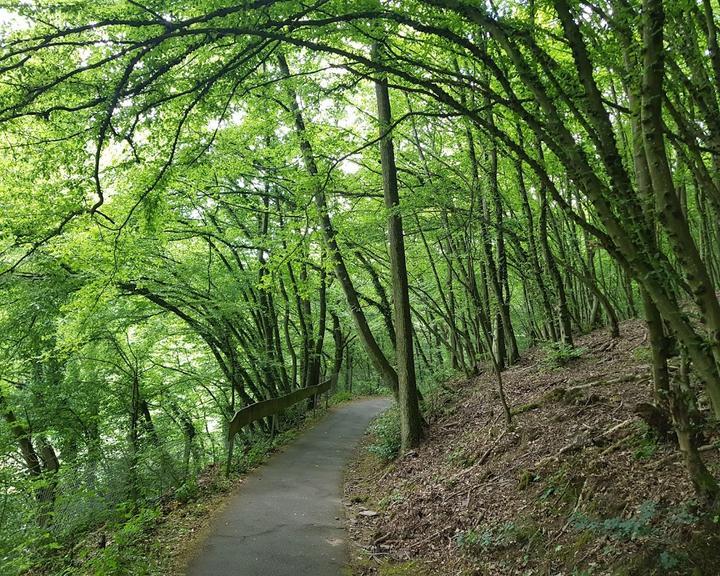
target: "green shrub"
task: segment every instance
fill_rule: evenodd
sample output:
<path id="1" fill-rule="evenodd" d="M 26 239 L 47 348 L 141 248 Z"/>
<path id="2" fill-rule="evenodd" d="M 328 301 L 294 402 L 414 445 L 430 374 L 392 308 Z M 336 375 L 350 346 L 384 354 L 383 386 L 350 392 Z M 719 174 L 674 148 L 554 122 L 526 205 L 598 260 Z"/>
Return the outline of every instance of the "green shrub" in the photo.
<path id="1" fill-rule="evenodd" d="M 652 350 L 650 346 L 639 346 L 633 350 L 632 353 L 633 358 L 639 361 L 648 363 L 652 362 Z"/>
<path id="2" fill-rule="evenodd" d="M 353 396 L 351 392 L 346 390 L 342 391 L 337 391 L 330 397 L 329 402 L 331 405 L 335 405 L 343 403 L 352 400 Z"/>
<path id="3" fill-rule="evenodd" d="M 373 423 L 369 429 L 374 436 L 376 441 L 367 448 L 370 452 L 378 456 L 385 461 L 389 461 L 395 458 L 399 453 L 401 442 L 399 415 L 398 409 L 393 407 L 378 417 Z"/>
<path id="4" fill-rule="evenodd" d="M 194 477 L 186 481 L 175 490 L 175 499 L 180 502 L 185 503 L 194 500 L 199 495 L 199 489 L 197 481 Z"/>
<path id="5" fill-rule="evenodd" d="M 527 543 L 538 529 L 536 525 L 532 522 L 523 522 L 519 523 L 511 522 L 507 522 L 499 526 L 481 531 L 471 529 L 463 532 L 459 532 L 455 537 L 455 541 L 458 546 L 468 552 L 476 554 L 507 548 L 514 545 L 523 545 Z"/>
<path id="6" fill-rule="evenodd" d="M 463 376 L 458 370 L 452 368 L 446 364 L 441 364 L 435 367 L 419 371 L 418 376 L 418 386 L 422 391 L 424 395 L 427 395 L 436 389 L 443 386 L 447 382 L 454 380 Z"/>
<path id="7" fill-rule="evenodd" d="M 618 540 L 630 541 L 642 536 L 646 536 L 652 533 L 651 521 L 656 517 L 656 503 L 651 501 L 646 501 L 640 507 L 637 513 L 628 518 L 614 517 L 598 520 L 589 518 L 581 514 L 576 515 L 573 522 L 575 528 L 581 531 L 588 530 L 597 534 Z"/>
<path id="8" fill-rule="evenodd" d="M 544 356 L 541 364 L 548 369 L 552 369 L 562 367 L 579 358 L 586 353 L 586 349 L 572 346 L 559 342 L 548 343 L 543 346 Z"/>
<path id="9" fill-rule="evenodd" d="M 161 514 L 159 508 L 145 508 L 130 517 L 123 523 L 111 529 L 108 540 L 108 545 L 97 555 L 88 559 L 87 566 L 92 573 L 108 576 L 144 576 L 151 573 L 150 566 L 137 561 L 139 551 L 142 547 L 142 543 L 156 523 Z"/>
<path id="10" fill-rule="evenodd" d="M 651 436 L 644 436 L 638 443 L 638 445 L 634 452 L 635 459 L 640 460 L 647 460 L 652 458 L 656 452 L 658 448 L 656 441 Z"/>
<path id="11" fill-rule="evenodd" d="M 428 574 L 426 568 L 414 561 L 405 561 L 407 562 L 395 563 L 390 563 L 382 564 L 379 568 L 379 572 L 380 576 L 423 576 Z"/>
<path id="12" fill-rule="evenodd" d="M 474 459 L 472 455 L 467 454 L 465 447 L 458 447 L 447 454 L 445 458 L 448 463 L 458 466 L 463 467 L 463 468 L 472 465 Z"/>
<path id="13" fill-rule="evenodd" d="M 386 395 L 390 393 L 387 387 L 375 380 L 360 380 L 353 383 L 353 394 L 361 396 L 371 395 Z"/>
<path id="14" fill-rule="evenodd" d="M 240 473 L 244 473 L 257 467 L 265 461 L 273 447 L 273 440 L 268 436 L 260 436 L 255 439 L 247 451 L 243 454 L 238 467 Z"/>
<path id="15" fill-rule="evenodd" d="M 658 557 L 658 561 L 661 567 L 665 570 L 670 570 L 677 567 L 680 562 L 679 558 L 672 554 L 666 551 L 662 551 Z"/>
<path id="16" fill-rule="evenodd" d="M 692 509 L 687 502 L 686 502 L 670 508 L 668 519 L 670 523 L 681 526 L 689 526 L 697 524 L 701 520 L 701 516 L 698 516 Z M 717 516 L 715 516 L 715 523 L 717 523 Z"/>

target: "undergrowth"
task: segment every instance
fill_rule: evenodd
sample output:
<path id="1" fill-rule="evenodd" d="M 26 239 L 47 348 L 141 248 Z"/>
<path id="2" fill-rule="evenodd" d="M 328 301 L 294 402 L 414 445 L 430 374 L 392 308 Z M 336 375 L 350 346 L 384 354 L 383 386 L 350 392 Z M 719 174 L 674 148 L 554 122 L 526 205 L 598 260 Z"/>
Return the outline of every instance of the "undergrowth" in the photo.
<path id="1" fill-rule="evenodd" d="M 582 357 L 587 351 L 585 348 L 572 346 L 561 342 L 551 342 L 543 345 L 542 348 L 544 355 L 541 364 L 543 368 L 550 370 L 565 366 Z"/>
<path id="2" fill-rule="evenodd" d="M 32 542 L 32 549 L 15 550 L 12 557 L 0 558 L 0 573 L 22 573 L 32 576 L 167 576 L 181 572 L 172 567 L 175 556 L 183 554 L 194 535 L 198 524 L 210 516 L 224 494 L 234 487 L 241 476 L 265 462 L 274 451 L 293 440 L 303 428 L 321 417 L 325 402 L 321 402 L 314 419 L 310 414 L 288 411 L 284 422 L 289 428 L 273 436 L 256 433 L 248 437 L 244 443 L 238 442 L 230 476 L 226 477 L 220 465 L 212 465 L 197 476 L 190 477 L 160 499 L 122 503 L 111 517 L 101 524 L 87 527 L 85 531 L 76 533 L 68 540 L 59 541 L 48 533 Z M 178 550 L 158 535 L 169 529 L 168 522 L 180 522 L 170 528 L 176 538 Z M 331 404 L 338 404 L 352 399 L 352 395 L 346 392 L 338 392 L 332 397 Z M 174 516 L 175 511 L 183 512 Z"/>
<path id="3" fill-rule="evenodd" d="M 399 453 L 401 441 L 398 407 L 392 407 L 376 419 L 370 427 L 370 431 L 374 437 L 374 442 L 368 446 L 368 451 L 378 456 L 384 461 L 389 461 L 395 458 Z"/>

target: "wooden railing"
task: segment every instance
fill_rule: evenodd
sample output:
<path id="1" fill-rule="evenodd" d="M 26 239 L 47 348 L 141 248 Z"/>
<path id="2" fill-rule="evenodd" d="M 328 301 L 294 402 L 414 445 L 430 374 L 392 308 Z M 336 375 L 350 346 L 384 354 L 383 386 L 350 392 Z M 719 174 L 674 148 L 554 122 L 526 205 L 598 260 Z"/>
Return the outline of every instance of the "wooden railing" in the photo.
<path id="1" fill-rule="evenodd" d="M 329 391 L 336 377 L 332 377 L 318 385 L 299 389 L 283 396 L 261 401 L 247 406 L 236 412 L 229 425 L 228 432 L 228 440 L 231 441 L 235 435 L 245 426 L 255 421 L 278 414 L 284 410 L 303 400 Z"/>

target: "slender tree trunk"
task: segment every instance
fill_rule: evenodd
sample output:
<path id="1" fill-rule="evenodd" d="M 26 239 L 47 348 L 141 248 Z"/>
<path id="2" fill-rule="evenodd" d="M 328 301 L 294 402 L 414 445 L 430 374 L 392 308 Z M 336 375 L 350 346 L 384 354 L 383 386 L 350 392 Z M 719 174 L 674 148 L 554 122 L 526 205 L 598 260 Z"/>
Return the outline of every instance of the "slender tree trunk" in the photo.
<path id="1" fill-rule="evenodd" d="M 396 398 L 398 397 L 398 376 L 379 346 L 370 328 L 359 301 L 358 295 L 346 266 L 344 259 L 337 242 L 337 234 L 331 220 L 323 187 L 318 185 L 315 191 L 314 197 L 328 252 L 333 259 L 336 276 L 343 290 L 359 335 L 360 340 L 367 352 L 371 362 L 383 381 L 391 390 Z M 310 142 L 307 135 L 304 121 L 295 91 L 289 90 L 290 108 L 294 116 L 296 133 L 300 141 L 300 146 L 305 167 L 311 177 L 318 177 L 318 171 Z M 278 60 L 281 73 L 286 78 L 290 76 L 288 65 L 283 55 L 279 53 Z"/>
<path id="2" fill-rule="evenodd" d="M 341 326 L 340 320 L 336 313 L 331 312 L 332 324 L 332 331 L 334 346 L 334 356 L 332 372 L 334 380 L 333 392 L 335 392 L 338 384 L 343 361 L 344 349 L 347 343 L 344 337 Z"/>
<path id="3" fill-rule="evenodd" d="M 37 517 L 38 524 L 42 527 L 46 527 L 50 524 L 53 505 L 55 501 L 57 480 L 56 474 L 61 466 L 53 448 L 48 442 L 41 438 L 38 443 L 41 452 L 36 451 L 30 431 L 26 425 L 19 421 L 12 410 L 6 406 L 4 397 L 0 393 L 0 410 L 11 431 L 20 450 L 27 472 L 31 478 L 40 482 L 33 486 L 34 496 L 38 506 Z"/>
<path id="4" fill-rule="evenodd" d="M 548 209 L 547 192 L 541 184 L 540 191 L 540 196 L 541 202 L 539 226 L 540 232 L 540 240 L 545 262 L 554 286 L 557 303 L 557 314 L 560 330 L 560 338 L 563 343 L 570 346 L 573 345 L 571 322 L 566 295 L 564 283 L 558 269 L 556 261 L 549 243 L 549 236 L 547 223 L 548 217 Z"/>
<path id="5" fill-rule="evenodd" d="M 520 357 L 519 350 L 510 312 L 510 296 L 507 258 L 505 246 L 504 213 L 498 180 L 498 158 L 497 141 L 493 139 L 490 149 L 490 183 L 495 217 L 498 283 L 500 288 L 500 299 L 499 303 L 500 309 L 499 319 L 502 323 L 503 337 L 507 361 L 511 365 L 517 362 Z M 494 119 L 492 108 L 488 110 L 489 123 L 494 126 Z"/>
<path id="6" fill-rule="evenodd" d="M 379 274 L 367 258 L 358 250 L 354 253 L 361 264 L 369 274 L 379 300 L 379 309 L 382 315 L 389 338 L 394 349 L 396 342 L 396 336 L 395 329 L 392 317 L 392 308 L 387 296 L 386 290 L 381 281 Z"/>
<path id="7" fill-rule="evenodd" d="M 392 119 L 387 78 L 382 75 L 375 80 L 375 86 L 380 136 L 380 149 L 385 205 L 389 212 L 388 219 L 388 236 L 391 268 L 396 339 L 397 372 L 399 389 L 398 400 L 400 415 L 402 451 L 405 451 L 419 444 L 423 436 L 422 419 L 419 406 L 416 382 L 413 342 L 413 332 L 405 254 L 403 227 L 400 211 L 400 203 L 393 143 L 391 133 Z M 381 47 L 376 43 L 373 47 L 373 57 L 381 60 Z"/>
<path id="8" fill-rule="evenodd" d="M 326 326 L 327 306 L 327 291 L 325 270 L 321 261 L 320 280 L 320 286 L 318 294 L 318 299 L 319 303 L 318 310 L 318 324 L 317 333 L 314 338 L 314 349 L 311 351 L 309 375 L 307 386 L 314 386 L 320 383 L 321 365 L 322 351 Z"/>
<path id="9" fill-rule="evenodd" d="M 661 0 L 643 0 L 643 76 L 641 113 L 642 133 L 650 178 L 655 194 L 660 220 L 673 246 L 674 251 L 686 273 L 687 279 L 710 335 L 710 349 L 714 358 L 713 378 L 706 383 L 716 414 L 720 414 L 720 380 L 718 372 L 720 361 L 720 307 L 713 284 L 701 259 L 683 214 L 681 204 L 674 187 L 665 149 L 662 115 L 662 102 L 664 67 L 663 31 L 665 15 Z M 697 356 L 701 350 L 695 350 Z"/>
<path id="10" fill-rule="evenodd" d="M 514 338 L 509 312 L 509 306 L 506 306 L 501 279 L 495 257 L 493 253 L 490 232 L 490 209 L 486 194 L 481 194 L 481 201 L 482 214 L 480 219 L 481 241 L 485 258 L 486 270 L 486 278 L 491 288 L 498 308 L 494 323 L 493 349 L 497 352 L 495 358 L 500 370 L 505 368 L 506 360 L 510 361 L 517 349 L 517 342 L 514 346 L 510 341 L 511 358 L 506 358 L 506 333 L 512 332 Z M 466 132 L 472 177 L 474 186 L 479 187 L 479 173 L 477 156 L 472 132 L 468 126 Z M 496 152 L 490 155 L 491 187 L 491 194 L 495 194 L 497 187 L 497 156 Z"/>
<path id="11" fill-rule="evenodd" d="M 523 173 L 522 164 L 518 161 L 516 164 L 516 173 L 521 195 L 523 211 L 525 215 L 528 227 L 529 256 L 536 285 L 541 298 L 548 335 L 552 341 L 557 341 L 557 333 L 553 314 L 549 296 L 539 259 L 536 238 L 536 234 L 533 215 L 528 196 Z"/>
<path id="12" fill-rule="evenodd" d="M 689 360 L 684 349 L 681 353 L 681 370 L 679 375 L 671 380 L 669 403 L 675 430 L 682 455 L 691 480 L 696 491 L 701 498 L 712 506 L 717 502 L 720 495 L 720 488 L 716 480 L 704 464 L 696 445 L 690 417 L 691 406 L 693 401 L 693 394 L 690 388 L 689 379 Z"/>

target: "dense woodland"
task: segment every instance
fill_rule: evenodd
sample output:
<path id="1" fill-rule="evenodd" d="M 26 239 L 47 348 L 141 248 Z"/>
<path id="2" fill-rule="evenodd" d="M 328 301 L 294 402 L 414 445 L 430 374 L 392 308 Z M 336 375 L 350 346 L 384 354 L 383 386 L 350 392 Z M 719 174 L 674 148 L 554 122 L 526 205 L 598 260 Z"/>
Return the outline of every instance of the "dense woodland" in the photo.
<path id="1" fill-rule="evenodd" d="M 615 336 L 622 318 L 644 317 L 651 353 L 656 419 L 670 420 L 700 502 L 718 505 L 718 481 L 697 450 L 699 436 L 716 425 L 720 410 L 720 11 L 717 0 L 510 0 L 484 2 L 451 0 L 247 0 L 52 1 L 10 3 L 0 13 L 0 285 L 0 563 L 3 574 L 22 573 L 64 550 L 87 530 L 143 514 L 165 496 L 197 489 L 196 476 L 210 465 L 241 469 L 249 449 L 275 431 L 269 418 L 228 437 L 229 421 L 242 407 L 332 379 L 333 392 L 391 392 L 397 399 L 403 451 L 423 442 L 422 394 L 454 374 L 493 373 L 498 407 L 512 425 L 501 374 L 532 344 L 543 343 L 560 354 L 572 354 L 574 336 L 604 326 Z M 281 430 L 293 427 L 313 401 L 286 411 L 277 424 Z"/>

